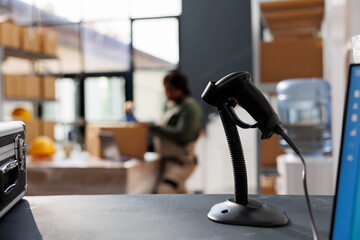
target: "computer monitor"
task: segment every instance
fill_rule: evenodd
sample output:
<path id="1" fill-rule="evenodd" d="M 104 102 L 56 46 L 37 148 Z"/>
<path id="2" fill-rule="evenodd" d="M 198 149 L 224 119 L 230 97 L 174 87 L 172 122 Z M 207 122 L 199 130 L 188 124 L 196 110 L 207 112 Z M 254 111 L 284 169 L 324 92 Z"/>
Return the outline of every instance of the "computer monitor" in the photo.
<path id="1" fill-rule="evenodd" d="M 348 83 L 343 121 L 342 135 L 340 155 L 338 168 L 337 181 L 333 213 L 331 231 L 331 239 L 360 239 L 360 155 L 360 64 L 351 64 L 349 70 L 348 79 Z"/>
<path id="2" fill-rule="evenodd" d="M 119 161 L 121 161 L 121 155 L 119 150 L 113 133 L 108 131 L 101 131 L 99 134 L 101 150 L 101 157 L 108 160 Z"/>

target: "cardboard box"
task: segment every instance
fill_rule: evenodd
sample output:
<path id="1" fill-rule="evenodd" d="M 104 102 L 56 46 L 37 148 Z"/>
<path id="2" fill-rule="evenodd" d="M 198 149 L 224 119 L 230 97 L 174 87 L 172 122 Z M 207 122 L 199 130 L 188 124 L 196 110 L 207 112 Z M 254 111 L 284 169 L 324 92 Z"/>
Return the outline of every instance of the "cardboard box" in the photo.
<path id="1" fill-rule="evenodd" d="M 275 184 L 277 177 L 278 176 L 274 176 L 270 175 L 268 176 L 264 175 L 261 175 L 260 178 L 261 194 L 276 194 Z"/>
<path id="2" fill-rule="evenodd" d="M 86 124 L 85 137 L 86 150 L 91 154 L 98 157 L 101 157 L 101 149 L 99 135 L 100 131 L 109 131 L 113 133 L 119 150 L 122 156 L 127 156 L 142 159 L 147 150 L 147 138 L 148 130 L 147 128 L 135 123 L 102 123 Z"/>
<path id="3" fill-rule="evenodd" d="M 18 26 L 13 22 L 10 20 L 6 20 L 1 22 L 0 23 L 0 44 L 5 46 L 15 48 L 19 48 L 20 46 L 20 30 Z"/>
<path id="4" fill-rule="evenodd" d="M 44 77 L 29 75 L 10 75 L 6 74 L 3 75 L 4 81 L 4 89 L 5 97 L 10 98 L 22 98 L 41 99 L 41 98 L 49 100 L 55 100 L 55 83 L 56 77 L 52 77 L 48 76 Z"/>
<path id="5" fill-rule="evenodd" d="M 4 87 L 4 93 L 5 97 L 10 98 L 18 97 L 17 96 L 17 87 L 16 77 L 13 75 L 5 75 L 4 73 L 3 77 Z"/>
<path id="6" fill-rule="evenodd" d="M 22 79 L 23 79 L 25 88 L 25 95 L 23 96 L 24 98 L 39 99 L 41 98 L 41 78 L 38 76 L 34 76 L 30 75 L 26 76 L 24 75 Z"/>
<path id="7" fill-rule="evenodd" d="M 58 38 L 58 36 L 56 32 L 48 30 L 42 29 L 40 29 L 38 33 L 39 33 L 40 39 L 40 51 L 45 54 L 53 56 L 57 56 Z"/>
<path id="8" fill-rule="evenodd" d="M 33 118 L 29 121 L 25 122 L 26 128 L 26 139 L 28 143 L 31 143 L 36 137 L 41 135 L 40 124 L 41 126 L 40 120 L 36 118 Z"/>
<path id="9" fill-rule="evenodd" d="M 4 91 L 5 97 L 10 98 L 23 98 L 25 93 L 25 88 L 24 83 L 25 81 L 21 75 L 11 75 L 5 74 L 3 75 L 4 83 Z"/>
<path id="10" fill-rule="evenodd" d="M 260 47 L 260 81 L 263 83 L 278 82 L 282 80 L 293 78 L 311 78 L 315 77 L 319 78 L 323 78 L 323 43 L 321 38 L 311 38 L 307 39 L 288 39 L 290 40 L 283 39 L 270 42 L 261 42 Z"/>
<path id="11" fill-rule="evenodd" d="M 278 136 L 274 134 L 270 139 L 262 140 L 260 143 L 261 164 L 262 167 L 268 167 L 272 168 L 276 167 L 276 159 L 278 155 L 284 154 L 284 151 L 280 148 L 279 143 L 279 138 Z"/>
<path id="12" fill-rule="evenodd" d="M 26 87 L 27 87 L 26 83 L 27 79 L 27 75 L 14 75 L 15 80 L 17 85 L 16 93 L 16 97 L 19 98 L 26 98 L 26 91 L 27 91 Z"/>
<path id="13" fill-rule="evenodd" d="M 39 120 L 40 128 L 40 135 L 44 135 L 49 137 L 54 140 L 55 140 L 54 134 L 54 130 L 56 123 L 55 121 L 41 120 L 43 119 Z"/>
<path id="14" fill-rule="evenodd" d="M 22 27 L 20 33 L 21 31 L 21 38 L 20 40 L 21 44 L 21 48 L 26 51 L 35 52 L 40 52 L 40 37 L 38 32 L 35 28 L 31 27 Z"/>
<path id="15" fill-rule="evenodd" d="M 260 5 L 261 15 L 266 26 L 265 27 L 269 29 L 274 39 L 296 37 L 294 38 L 303 37 L 315 37 L 320 30 L 324 15 L 325 9 L 325 0 L 297 0 L 295 1 L 261 1 Z"/>
<path id="16" fill-rule="evenodd" d="M 48 76 L 43 76 L 45 77 L 41 77 L 41 97 L 44 99 L 50 100 L 54 100 L 55 98 L 55 85 L 56 77 Z"/>
<path id="17" fill-rule="evenodd" d="M 9 33 L 11 30 L 10 31 L 10 26 L 8 22 L 1 22 L 0 25 L 0 44 L 6 46 L 8 46 L 11 42 L 11 38 Z"/>

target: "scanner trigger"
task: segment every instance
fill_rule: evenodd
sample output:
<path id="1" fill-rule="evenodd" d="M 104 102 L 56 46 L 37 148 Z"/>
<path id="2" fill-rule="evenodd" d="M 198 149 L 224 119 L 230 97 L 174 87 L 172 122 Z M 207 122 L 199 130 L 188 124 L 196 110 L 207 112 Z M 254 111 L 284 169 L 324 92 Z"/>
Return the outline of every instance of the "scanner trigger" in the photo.
<path id="1" fill-rule="evenodd" d="M 238 118 L 234 110 L 235 105 L 236 106 L 235 102 L 237 103 L 236 99 L 234 103 L 234 98 L 231 98 L 230 100 L 225 103 L 224 104 L 224 109 L 225 109 L 227 114 L 234 123 L 238 126 L 244 129 L 253 128 L 257 128 L 258 126 L 257 127 L 258 122 L 251 123 L 247 123 Z"/>

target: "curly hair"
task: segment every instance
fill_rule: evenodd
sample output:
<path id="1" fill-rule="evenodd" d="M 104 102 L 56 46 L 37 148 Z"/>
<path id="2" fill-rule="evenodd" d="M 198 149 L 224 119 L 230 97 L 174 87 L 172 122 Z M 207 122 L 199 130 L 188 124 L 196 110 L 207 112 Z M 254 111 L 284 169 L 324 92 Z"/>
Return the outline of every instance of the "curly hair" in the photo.
<path id="1" fill-rule="evenodd" d="M 163 84 L 167 83 L 176 88 L 180 90 L 187 96 L 191 95 L 190 88 L 189 90 L 188 84 L 187 77 L 179 71 L 178 70 L 174 70 L 170 72 L 164 77 L 164 79 Z"/>

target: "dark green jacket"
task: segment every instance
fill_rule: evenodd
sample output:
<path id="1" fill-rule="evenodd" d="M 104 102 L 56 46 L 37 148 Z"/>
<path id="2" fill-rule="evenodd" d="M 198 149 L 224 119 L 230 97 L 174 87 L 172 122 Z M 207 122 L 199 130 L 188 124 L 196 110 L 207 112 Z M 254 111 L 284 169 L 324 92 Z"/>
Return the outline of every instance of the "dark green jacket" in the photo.
<path id="1" fill-rule="evenodd" d="M 171 116 L 168 122 L 163 126 L 152 124 L 150 127 L 150 131 L 156 135 L 159 135 L 169 139 L 170 140 L 175 142 L 180 145 L 185 145 L 196 140 L 198 138 L 200 131 L 202 127 L 202 109 L 194 98 L 190 97 L 186 97 L 182 102 L 174 106 L 174 107 L 179 109 L 175 114 Z M 169 109 L 170 111 L 173 109 Z"/>

